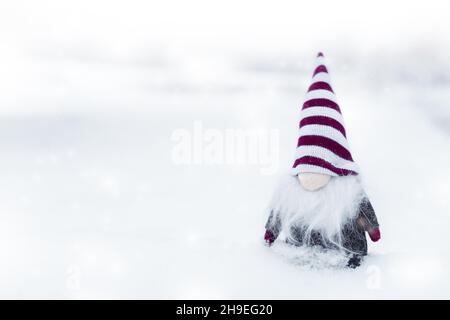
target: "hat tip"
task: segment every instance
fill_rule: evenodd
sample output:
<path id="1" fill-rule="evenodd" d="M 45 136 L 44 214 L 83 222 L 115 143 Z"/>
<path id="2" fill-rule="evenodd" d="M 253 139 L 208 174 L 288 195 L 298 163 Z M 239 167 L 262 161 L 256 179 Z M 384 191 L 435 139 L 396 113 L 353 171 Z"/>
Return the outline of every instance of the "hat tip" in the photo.
<path id="1" fill-rule="evenodd" d="M 318 52 L 317 57 L 324 57 L 324 54 L 322 52 Z"/>

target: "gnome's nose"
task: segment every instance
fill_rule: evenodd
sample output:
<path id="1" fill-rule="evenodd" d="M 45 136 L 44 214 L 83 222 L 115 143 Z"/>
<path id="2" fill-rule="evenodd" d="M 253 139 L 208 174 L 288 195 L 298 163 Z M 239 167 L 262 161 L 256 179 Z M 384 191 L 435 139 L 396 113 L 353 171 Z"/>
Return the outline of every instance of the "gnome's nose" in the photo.
<path id="1" fill-rule="evenodd" d="M 317 57 L 324 57 L 324 54 L 322 52 L 318 52 Z"/>

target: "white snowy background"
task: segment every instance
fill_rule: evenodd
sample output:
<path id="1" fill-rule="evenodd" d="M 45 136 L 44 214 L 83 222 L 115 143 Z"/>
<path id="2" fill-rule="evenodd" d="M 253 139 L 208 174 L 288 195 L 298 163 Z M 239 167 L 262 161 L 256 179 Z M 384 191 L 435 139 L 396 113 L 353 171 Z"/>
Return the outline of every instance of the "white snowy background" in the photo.
<path id="1" fill-rule="evenodd" d="M 265 298 L 450 298 L 450 56 L 448 7 L 444 1 L 372 2 L 348 1 L 75 1 L 2 1 L 0 5 L 0 298 Z M 262 174 L 261 164 L 176 165 L 173 160 L 173 133 L 182 128 L 192 132 L 195 122 L 207 129 L 279 130 L 278 174 L 290 167 L 296 141 L 298 110 L 312 72 L 315 54 L 320 50 L 325 52 L 335 91 L 342 107 L 353 155 L 362 170 L 366 187 L 381 224 L 382 240 L 369 246 L 370 255 L 357 270 L 318 268 L 292 264 L 290 251 L 279 244 L 272 248 L 263 246 L 265 210 L 278 175 Z"/>

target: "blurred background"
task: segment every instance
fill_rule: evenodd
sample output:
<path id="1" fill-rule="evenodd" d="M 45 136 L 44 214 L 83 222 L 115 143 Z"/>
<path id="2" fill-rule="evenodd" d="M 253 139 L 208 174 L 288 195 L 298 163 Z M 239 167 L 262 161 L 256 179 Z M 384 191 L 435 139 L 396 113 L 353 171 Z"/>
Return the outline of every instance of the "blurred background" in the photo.
<path id="1" fill-rule="evenodd" d="M 450 54 L 448 8 L 445 1 L 374 2 L 345 1 L 117 1 L 3 1 L 0 5 L 0 298 L 164 298 L 448 298 L 450 291 L 450 252 L 446 236 L 449 223 L 450 187 Z M 346 122 L 352 153 L 360 166 L 367 191 L 379 216 L 383 241 L 369 247 L 370 256 L 359 270 L 317 270 L 291 264 L 283 249 L 270 250 L 262 245 L 267 206 L 278 174 L 290 168 L 296 141 L 298 112 L 319 50 L 323 51 Z M 277 172 L 263 175 L 261 163 L 194 164 L 173 162 L 174 131 L 193 133 L 196 123 L 224 134 L 226 130 L 275 130 L 277 139 L 271 150 Z"/>

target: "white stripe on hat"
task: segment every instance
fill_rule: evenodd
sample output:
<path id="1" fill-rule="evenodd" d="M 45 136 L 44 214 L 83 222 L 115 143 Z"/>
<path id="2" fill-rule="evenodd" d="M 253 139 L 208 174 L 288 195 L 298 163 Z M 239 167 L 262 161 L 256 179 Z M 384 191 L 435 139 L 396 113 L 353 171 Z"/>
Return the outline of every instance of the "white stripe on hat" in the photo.
<path id="1" fill-rule="evenodd" d="M 325 82 L 329 84 L 331 87 L 331 80 L 329 74 L 325 72 L 319 72 L 312 78 L 312 82 L 310 83 L 321 82 Z"/>
<path id="2" fill-rule="evenodd" d="M 306 93 L 304 101 L 306 102 L 307 101 L 313 99 L 327 99 L 337 103 L 336 97 L 332 91 L 319 89 L 317 90 L 313 90 Z"/>
<path id="3" fill-rule="evenodd" d="M 325 60 L 323 56 L 320 56 L 316 58 L 315 63 L 314 69 L 315 69 L 319 66 L 321 65 L 325 65 Z"/>
<path id="4" fill-rule="evenodd" d="M 297 159 L 301 158 L 305 156 L 309 156 L 319 158 L 324 160 L 330 163 L 337 168 L 355 171 L 358 172 L 358 167 L 355 162 L 349 161 L 345 159 L 340 157 L 331 151 L 325 148 L 319 146 L 311 145 L 302 145 L 297 147 L 295 155 Z"/>
<path id="5" fill-rule="evenodd" d="M 320 166 L 313 165 L 309 164 L 298 164 L 296 167 L 291 169 L 291 174 L 293 175 L 297 175 L 301 172 L 312 172 L 326 174 L 332 176 L 337 176 L 337 174 L 327 169 Z"/>
<path id="6" fill-rule="evenodd" d="M 306 125 L 299 129 L 299 136 L 313 135 L 317 135 L 325 137 L 337 142 L 343 147 L 349 150 L 348 142 L 344 135 L 339 131 L 332 127 L 325 125 L 314 124 Z"/>
<path id="7" fill-rule="evenodd" d="M 344 121 L 342 115 L 337 111 L 331 108 L 319 106 L 314 106 L 301 110 L 300 115 L 300 121 L 305 118 L 313 116 L 322 116 L 331 118 L 337 121 L 343 125 L 345 128 L 344 123 Z"/>

